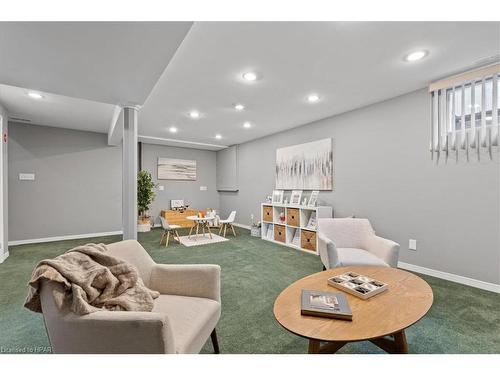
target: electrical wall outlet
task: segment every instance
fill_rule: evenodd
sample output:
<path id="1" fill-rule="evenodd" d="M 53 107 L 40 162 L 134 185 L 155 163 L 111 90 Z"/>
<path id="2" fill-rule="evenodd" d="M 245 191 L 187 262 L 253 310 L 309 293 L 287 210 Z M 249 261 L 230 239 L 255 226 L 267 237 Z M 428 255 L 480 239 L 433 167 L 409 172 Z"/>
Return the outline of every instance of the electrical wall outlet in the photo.
<path id="1" fill-rule="evenodd" d="M 207 191 L 208 190 L 207 186 L 200 186 L 200 191 Z"/>
<path id="2" fill-rule="evenodd" d="M 164 191 L 164 186 L 163 185 L 159 185 L 158 188 L 159 191 Z"/>
<path id="3" fill-rule="evenodd" d="M 33 173 L 19 173 L 19 180 L 27 180 L 31 181 L 35 180 L 35 174 Z"/>
<path id="4" fill-rule="evenodd" d="M 417 249 L 417 241 L 414 239 L 409 239 L 409 246 L 408 244 L 409 250 L 413 250 L 416 251 Z"/>

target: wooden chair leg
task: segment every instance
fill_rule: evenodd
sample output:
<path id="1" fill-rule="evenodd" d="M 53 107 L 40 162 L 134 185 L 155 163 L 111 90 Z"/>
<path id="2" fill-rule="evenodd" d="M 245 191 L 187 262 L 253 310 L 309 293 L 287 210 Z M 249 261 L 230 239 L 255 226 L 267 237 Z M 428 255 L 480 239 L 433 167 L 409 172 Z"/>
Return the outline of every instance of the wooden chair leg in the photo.
<path id="1" fill-rule="evenodd" d="M 175 230 L 175 234 L 177 238 L 177 240 L 180 244 L 180 237 L 177 230 Z"/>
<path id="2" fill-rule="evenodd" d="M 209 236 L 210 239 L 212 239 L 212 235 L 211 233 L 210 226 L 207 222 L 207 229 Z"/>
<path id="3" fill-rule="evenodd" d="M 211 334 L 211 339 L 213 346 L 215 355 L 216 354 L 220 354 L 219 346 L 216 331 L 215 327 Z"/>
<path id="4" fill-rule="evenodd" d="M 219 234 L 218 232 L 219 236 L 222 232 L 224 225 L 224 223 L 222 223 L 219 228 Z"/>
<path id="5" fill-rule="evenodd" d="M 236 237 L 236 235 L 233 224 L 232 223 L 230 224 L 234 237 Z"/>
<path id="6" fill-rule="evenodd" d="M 165 235 L 165 231 L 163 230 L 160 241 L 160 246 L 162 243 Z"/>
<path id="7" fill-rule="evenodd" d="M 224 229 L 224 231 L 223 236 L 226 237 L 227 224 L 225 224 Z"/>
<path id="8" fill-rule="evenodd" d="M 170 235 L 170 230 L 168 231 L 167 232 L 166 247 L 168 247 Z"/>

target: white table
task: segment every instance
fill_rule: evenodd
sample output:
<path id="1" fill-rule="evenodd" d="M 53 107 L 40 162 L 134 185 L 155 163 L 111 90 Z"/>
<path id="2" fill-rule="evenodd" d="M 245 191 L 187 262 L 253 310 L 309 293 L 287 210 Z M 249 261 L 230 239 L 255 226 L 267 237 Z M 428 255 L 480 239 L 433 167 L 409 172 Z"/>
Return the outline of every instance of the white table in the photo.
<path id="1" fill-rule="evenodd" d="M 196 228 L 196 235 L 198 235 L 200 226 L 203 232 L 203 236 L 205 236 L 205 228 L 207 231 L 210 239 L 212 239 L 212 237 L 209 224 L 209 220 L 213 220 L 215 218 L 211 217 L 205 217 L 201 218 L 197 216 L 189 216 L 185 218 L 194 222 L 194 223 L 190 230 L 188 237 L 188 239 L 191 239 L 191 235 L 194 228 Z"/>

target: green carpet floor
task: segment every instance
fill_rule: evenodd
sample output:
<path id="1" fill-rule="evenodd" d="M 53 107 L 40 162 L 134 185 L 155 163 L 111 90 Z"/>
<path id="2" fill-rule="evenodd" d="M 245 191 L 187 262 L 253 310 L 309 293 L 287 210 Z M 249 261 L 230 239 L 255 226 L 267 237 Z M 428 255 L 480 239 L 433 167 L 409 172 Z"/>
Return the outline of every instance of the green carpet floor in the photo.
<path id="1" fill-rule="evenodd" d="M 139 240 L 157 263 L 213 263 L 222 266 L 222 316 L 218 326 L 218 334 L 222 353 L 307 353 L 307 341 L 286 331 L 275 321 L 272 310 L 274 301 L 278 294 L 293 281 L 321 270 L 322 266 L 318 257 L 251 237 L 248 231 L 240 229 L 237 237 L 226 242 L 189 248 L 176 244 L 166 247 L 158 245 L 160 230 L 139 235 Z M 497 294 L 426 276 L 421 275 L 432 287 L 434 294 L 434 304 L 428 314 L 419 322 L 406 331 L 410 353 L 500 353 L 500 298 Z M 10 248 L 10 256 L 0 267 L 0 352 L 46 352 L 49 345 L 41 315 L 33 313 L 23 308 L 27 282 L 33 268 L 39 260 L 55 256 L 77 245 L 92 242 L 110 243 L 121 240 L 119 236 L 15 246 Z M 341 349 L 338 353 L 381 353 L 382 351 L 370 343 L 351 343 Z M 212 353 L 211 343 L 206 344 L 203 353 Z"/>

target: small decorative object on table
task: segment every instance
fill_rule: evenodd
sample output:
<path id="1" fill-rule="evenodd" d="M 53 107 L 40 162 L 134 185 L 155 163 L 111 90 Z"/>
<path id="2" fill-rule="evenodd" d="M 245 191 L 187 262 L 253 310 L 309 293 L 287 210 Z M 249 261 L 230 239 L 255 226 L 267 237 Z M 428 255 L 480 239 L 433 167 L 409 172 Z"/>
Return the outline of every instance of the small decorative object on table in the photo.
<path id="1" fill-rule="evenodd" d="M 329 318 L 348 320 L 352 321 L 352 317 L 353 315 L 346 298 L 342 293 L 334 293 L 310 290 L 302 290 L 301 299 L 301 314 Z"/>
<path id="2" fill-rule="evenodd" d="M 308 206 L 314 207 L 315 205 L 316 207 L 317 200 L 319 195 L 319 191 L 317 190 L 313 190 L 315 191 L 312 191 L 310 198 L 309 196 Z"/>
<path id="3" fill-rule="evenodd" d="M 362 299 L 367 299 L 388 289 L 388 284 L 353 272 L 348 272 L 343 274 L 334 276 L 328 279 L 328 284 Z"/>

